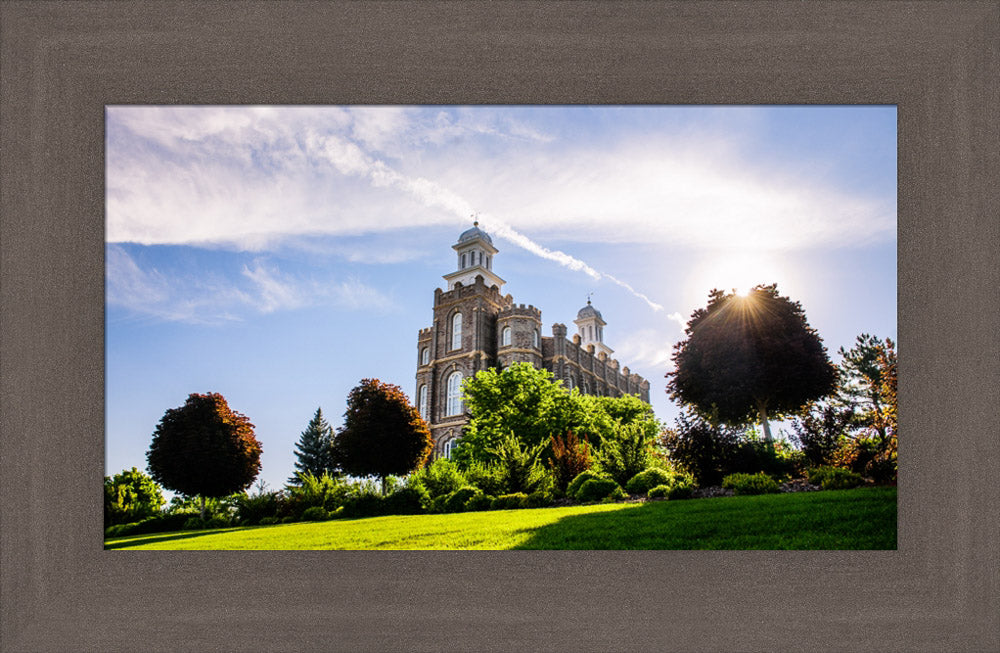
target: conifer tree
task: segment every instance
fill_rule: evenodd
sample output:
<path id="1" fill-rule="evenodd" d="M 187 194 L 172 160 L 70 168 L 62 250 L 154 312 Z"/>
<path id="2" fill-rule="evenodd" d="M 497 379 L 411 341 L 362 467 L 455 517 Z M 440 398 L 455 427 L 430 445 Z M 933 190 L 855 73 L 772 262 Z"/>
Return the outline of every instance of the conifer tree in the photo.
<path id="1" fill-rule="evenodd" d="M 287 482 L 292 485 L 300 485 L 299 475 L 309 473 L 316 477 L 321 477 L 325 472 L 334 475 L 339 471 L 333 457 L 333 428 L 326 422 L 320 407 L 316 412 L 297 442 L 295 452 L 297 459 L 295 466 L 296 472 Z"/>

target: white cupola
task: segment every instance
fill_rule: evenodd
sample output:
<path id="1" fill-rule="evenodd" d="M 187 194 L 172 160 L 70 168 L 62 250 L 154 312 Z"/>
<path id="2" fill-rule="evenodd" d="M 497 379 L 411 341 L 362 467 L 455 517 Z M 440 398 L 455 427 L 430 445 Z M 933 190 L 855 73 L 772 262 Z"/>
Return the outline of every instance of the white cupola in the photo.
<path id="1" fill-rule="evenodd" d="M 603 342 L 603 328 L 606 324 L 600 312 L 594 308 L 588 298 L 587 305 L 578 312 L 577 319 L 573 321 L 577 326 L 581 341 L 581 347 L 585 349 L 589 345 L 593 344 L 595 348 L 595 354 L 604 351 L 609 357 L 614 351 Z"/>
<path id="2" fill-rule="evenodd" d="M 486 286 L 496 285 L 500 289 L 506 282 L 493 272 L 493 258 L 498 251 L 493 245 L 491 237 L 484 231 L 480 229 L 477 220 L 471 229 L 466 230 L 460 235 L 457 243 L 452 246 L 457 255 L 457 270 L 442 277 L 448 282 L 448 290 L 453 290 L 457 282 L 464 286 L 474 284 L 476 276 L 483 275 Z"/>

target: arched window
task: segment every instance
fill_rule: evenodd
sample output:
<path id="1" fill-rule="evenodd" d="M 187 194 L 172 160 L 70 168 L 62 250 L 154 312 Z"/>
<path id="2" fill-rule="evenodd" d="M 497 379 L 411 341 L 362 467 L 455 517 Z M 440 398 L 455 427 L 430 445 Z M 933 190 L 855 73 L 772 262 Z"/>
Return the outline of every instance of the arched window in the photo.
<path id="1" fill-rule="evenodd" d="M 540 347 L 540 338 L 538 329 L 533 330 L 533 345 L 536 349 Z"/>
<path id="2" fill-rule="evenodd" d="M 467 255 L 463 252 L 461 259 L 461 269 L 467 268 L 466 267 Z"/>
<path id="3" fill-rule="evenodd" d="M 443 454 L 445 458 L 451 458 L 458 448 L 459 441 L 456 437 L 445 442 L 443 448 Z"/>
<path id="4" fill-rule="evenodd" d="M 418 401 L 419 413 L 424 420 L 428 420 L 427 405 L 427 388 L 426 383 L 420 386 L 418 393 Z"/>
<path id="5" fill-rule="evenodd" d="M 446 414 L 449 416 L 461 414 L 463 408 L 462 404 L 461 391 L 462 373 L 458 371 L 454 371 L 448 378 L 447 383 L 447 391 Z"/>
<path id="6" fill-rule="evenodd" d="M 462 331 L 462 315 L 460 312 L 456 312 L 452 320 L 451 348 L 452 350 L 461 348 Z"/>
<path id="7" fill-rule="evenodd" d="M 426 366 L 429 362 L 429 348 L 425 347 L 421 351 L 421 364 Z"/>
<path id="8" fill-rule="evenodd" d="M 508 326 L 503 328 L 502 333 L 501 342 L 501 346 L 509 346 L 511 343 L 511 328 Z"/>

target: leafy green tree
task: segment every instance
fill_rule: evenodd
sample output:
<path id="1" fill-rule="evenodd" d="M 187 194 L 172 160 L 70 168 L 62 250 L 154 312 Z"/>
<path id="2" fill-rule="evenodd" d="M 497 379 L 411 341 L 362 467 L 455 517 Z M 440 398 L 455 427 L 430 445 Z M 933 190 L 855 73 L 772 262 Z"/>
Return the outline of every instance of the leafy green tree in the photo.
<path id="1" fill-rule="evenodd" d="M 186 495 L 201 497 L 201 517 L 205 515 L 205 499 L 223 497 L 248 488 L 260 472 L 261 445 L 254 436 L 253 425 L 245 416 L 230 409 L 224 397 L 217 393 L 191 394 L 183 406 L 167 410 L 155 430 L 147 456 L 147 465 L 152 478 L 167 488 Z"/>
<path id="2" fill-rule="evenodd" d="M 166 502 L 159 485 L 151 478 L 133 466 L 130 470 L 125 470 L 111 477 L 104 477 L 104 517 L 105 527 L 117 524 L 136 522 L 157 514 Z"/>
<path id="3" fill-rule="evenodd" d="M 392 475 L 405 475 L 426 465 L 433 448 L 433 441 L 429 429 L 416 408 L 411 405 L 402 389 L 395 385 L 384 383 L 376 379 L 365 379 L 349 393 L 343 425 L 336 435 L 334 442 L 334 455 L 341 469 L 354 476 L 377 476 L 381 481 L 383 494 L 386 488 L 386 478 Z"/>
<path id="4" fill-rule="evenodd" d="M 294 464 L 296 472 L 287 482 L 294 485 L 300 484 L 300 475 L 308 474 L 318 477 L 328 474 L 335 477 L 338 471 L 333 454 L 333 428 L 326 422 L 320 407 L 316 412 L 301 435 L 296 445 L 295 455 L 297 459 Z"/>
<path id="5" fill-rule="evenodd" d="M 674 428 L 663 430 L 659 442 L 668 452 L 671 463 L 692 475 L 697 485 L 702 487 L 719 484 L 723 477 L 733 472 L 744 440 L 742 429 L 718 424 L 713 424 L 694 411 L 689 410 L 681 413 L 676 419 Z"/>
<path id="6" fill-rule="evenodd" d="M 885 411 L 890 409 L 889 400 L 883 391 L 881 355 L 888 349 L 893 349 L 894 345 L 890 339 L 883 340 L 863 332 L 850 349 L 840 348 L 839 353 L 843 359 L 839 365 L 840 381 L 837 394 L 839 401 L 853 407 L 855 413 L 854 426 L 863 429 L 869 428 L 874 429 L 880 441 L 884 442 L 888 436 Z"/>
<path id="7" fill-rule="evenodd" d="M 713 289 L 706 308 L 696 310 L 686 328 L 687 339 L 675 345 L 673 359 L 676 369 L 666 375 L 671 398 L 696 408 L 702 415 L 734 425 L 750 423 L 759 416 L 766 440 L 771 441 L 769 418 L 799 411 L 806 402 L 826 396 L 835 388 L 836 372 L 816 331 L 810 327 L 800 304 L 778 294 L 776 285 L 758 285 L 745 297 Z"/>

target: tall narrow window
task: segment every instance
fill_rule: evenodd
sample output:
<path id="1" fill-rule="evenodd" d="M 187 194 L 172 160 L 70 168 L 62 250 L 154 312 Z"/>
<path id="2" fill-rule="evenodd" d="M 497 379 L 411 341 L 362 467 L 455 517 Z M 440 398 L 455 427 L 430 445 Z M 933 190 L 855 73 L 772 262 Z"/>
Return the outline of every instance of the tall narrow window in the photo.
<path id="1" fill-rule="evenodd" d="M 538 328 L 533 331 L 533 345 L 536 349 L 540 347 L 540 340 Z"/>
<path id="2" fill-rule="evenodd" d="M 455 313 L 452 323 L 451 348 L 453 350 L 461 348 L 462 334 L 462 313 Z"/>
<path id="3" fill-rule="evenodd" d="M 467 256 L 464 252 L 461 257 L 461 269 L 467 268 L 466 267 L 466 256 Z"/>
<path id="4" fill-rule="evenodd" d="M 421 364 L 426 366 L 429 362 L 429 348 L 425 347 L 421 351 Z"/>
<path id="5" fill-rule="evenodd" d="M 508 327 L 504 327 L 502 331 L 501 346 L 509 346 L 511 343 L 511 329 L 508 325 Z"/>
<path id="6" fill-rule="evenodd" d="M 461 372 L 456 371 L 449 376 L 447 382 L 447 391 L 446 414 L 450 416 L 460 414 L 462 411 L 461 382 L 463 377 Z"/>
<path id="7" fill-rule="evenodd" d="M 428 420 L 427 405 L 427 388 L 426 383 L 420 386 L 418 393 L 418 401 L 419 413 L 424 420 Z"/>
<path id="8" fill-rule="evenodd" d="M 450 459 L 457 450 L 459 443 L 459 441 L 456 437 L 445 442 L 443 449 L 444 457 Z"/>

